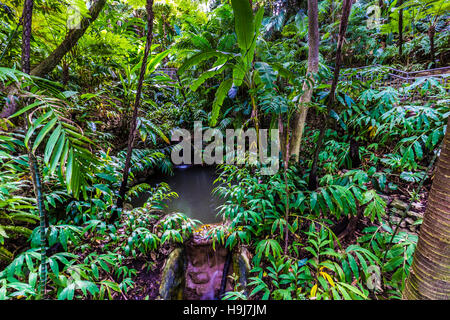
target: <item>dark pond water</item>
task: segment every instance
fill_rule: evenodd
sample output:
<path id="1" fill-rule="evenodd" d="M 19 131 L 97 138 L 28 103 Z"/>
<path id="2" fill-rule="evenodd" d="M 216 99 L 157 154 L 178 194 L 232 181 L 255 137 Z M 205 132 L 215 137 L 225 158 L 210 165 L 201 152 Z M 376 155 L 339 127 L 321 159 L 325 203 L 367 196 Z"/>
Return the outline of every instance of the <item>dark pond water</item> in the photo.
<path id="1" fill-rule="evenodd" d="M 174 192 L 178 194 L 179 198 L 171 200 L 168 204 L 167 212 L 180 212 L 185 214 L 191 218 L 199 220 L 205 224 L 217 223 L 222 221 L 221 217 L 216 215 L 217 209 L 224 201 L 212 195 L 212 191 L 215 186 L 213 184 L 217 176 L 216 172 L 214 167 L 184 166 L 179 166 L 174 169 L 174 176 L 169 176 L 159 175 L 149 178 L 148 183 L 153 186 L 159 183 L 164 182 L 168 184 Z M 132 205 L 135 207 L 143 206 L 149 197 L 149 193 L 144 193 L 132 201 Z"/>

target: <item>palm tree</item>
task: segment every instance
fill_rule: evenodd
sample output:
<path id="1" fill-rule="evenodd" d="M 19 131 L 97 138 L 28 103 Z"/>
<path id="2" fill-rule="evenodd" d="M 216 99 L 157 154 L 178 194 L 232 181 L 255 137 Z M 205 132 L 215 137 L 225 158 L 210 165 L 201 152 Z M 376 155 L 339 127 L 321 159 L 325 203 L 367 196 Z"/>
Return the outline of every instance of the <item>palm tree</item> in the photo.
<path id="1" fill-rule="evenodd" d="M 424 217 L 423 223 L 421 227 L 417 247 L 414 256 L 410 274 L 407 281 L 403 295 L 403 299 L 450 299 L 450 128 L 450 116 L 449 118 L 446 131 L 431 190 L 429 195 L 427 208 Z"/>

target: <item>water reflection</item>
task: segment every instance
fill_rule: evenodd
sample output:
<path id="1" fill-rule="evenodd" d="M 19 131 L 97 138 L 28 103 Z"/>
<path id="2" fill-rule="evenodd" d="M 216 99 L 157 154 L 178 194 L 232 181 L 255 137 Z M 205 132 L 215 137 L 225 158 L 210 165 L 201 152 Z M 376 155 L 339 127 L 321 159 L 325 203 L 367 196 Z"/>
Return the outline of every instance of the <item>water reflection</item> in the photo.
<path id="1" fill-rule="evenodd" d="M 168 203 L 168 207 L 167 212 L 182 212 L 191 218 L 199 220 L 203 223 L 207 224 L 221 222 L 221 218 L 216 215 L 217 209 L 224 201 L 212 195 L 213 185 L 214 181 L 217 177 L 214 167 L 201 167 L 179 166 L 174 169 L 174 176 L 157 175 L 149 179 L 148 183 L 154 186 L 162 182 L 167 183 L 171 188 L 175 192 L 179 195 L 179 199 L 174 199 Z M 132 202 L 134 207 L 141 206 L 148 200 L 149 193 L 145 192 Z"/>

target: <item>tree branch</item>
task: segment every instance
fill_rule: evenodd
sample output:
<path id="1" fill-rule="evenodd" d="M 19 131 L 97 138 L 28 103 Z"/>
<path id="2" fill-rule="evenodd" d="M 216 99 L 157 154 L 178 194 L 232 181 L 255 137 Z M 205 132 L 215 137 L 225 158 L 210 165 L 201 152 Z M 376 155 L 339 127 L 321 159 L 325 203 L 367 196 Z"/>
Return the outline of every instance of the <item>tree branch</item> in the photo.
<path id="1" fill-rule="evenodd" d="M 75 46 L 78 41 L 84 34 L 92 22 L 96 20 L 99 14 L 105 5 L 107 0 L 97 0 L 92 6 L 89 11 L 90 17 L 84 17 L 80 23 L 79 28 L 70 30 L 66 37 L 58 47 L 45 59 L 31 71 L 31 75 L 35 76 L 42 77 L 46 75 L 52 71 L 59 63 L 64 56 L 68 52 Z"/>

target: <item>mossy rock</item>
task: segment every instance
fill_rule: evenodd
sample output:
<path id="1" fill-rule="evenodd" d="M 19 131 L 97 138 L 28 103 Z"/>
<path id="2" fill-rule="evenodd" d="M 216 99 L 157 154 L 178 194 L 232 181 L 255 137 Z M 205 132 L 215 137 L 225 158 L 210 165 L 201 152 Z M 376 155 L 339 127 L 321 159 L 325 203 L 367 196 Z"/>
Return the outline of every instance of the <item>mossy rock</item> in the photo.
<path id="1" fill-rule="evenodd" d="M 247 288 L 248 280 L 248 276 L 250 272 L 251 269 L 250 264 L 250 259 L 248 255 L 248 253 L 246 249 L 241 249 L 233 255 L 232 261 L 233 267 L 233 271 L 237 276 L 238 274 L 239 283 L 244 292 L 245 295 L 248 296 Z"/>
<path id="2" fill-rule="evenodd" d="M 182 299 L 184 279 L 185 259 L 184 248 L 175 248 L 171 253 L 165 263 L 162 276 L 160 287 L 160 298 L 164 300 L 178 300 Z"/>
<path id="3" fill-rule="evenodd" d="M 407 209 L 408 205 L 409 204 L 405 202 L 398 199 L 394 199 L 391 203 L 391 205 L 392 207 L 397 209 L 401 211 L 405 211 Z"/>
<path id="4" fill-rule="evenodd" d="M 124 211 L 130 211 L 134 209 L 132 208 L 134 208 L 132 204 L 128 203 L 124 203 L 123 208 Z"/>

